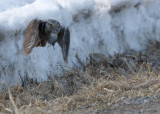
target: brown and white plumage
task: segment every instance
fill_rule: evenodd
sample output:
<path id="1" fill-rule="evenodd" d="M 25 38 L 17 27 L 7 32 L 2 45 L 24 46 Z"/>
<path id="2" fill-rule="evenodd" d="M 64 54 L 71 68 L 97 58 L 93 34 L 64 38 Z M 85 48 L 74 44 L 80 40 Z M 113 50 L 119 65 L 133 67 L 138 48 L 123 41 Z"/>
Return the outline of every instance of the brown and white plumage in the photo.
<path id="1" fill-rule="evenodd" d="M 26 55 L 30 54 L 32 50 L 40 41 L 39 34 L 38 36 L 39 32 L 37 29 L 38 29 L 39 21 L 36 19 L 35 19 L 33 20 L 29 23 L 27 28 L 26 31 L 25 38 L 23 44 L 23 51 L 24 55 Z"/>
<path id="2" fill-rule="evenodd" d="M 46 21 L 39 20 L 37 19 L 33 19 L 28 25 L 25 36 L 23 44 L 23 51 L 24 55 L 29 55 L 34 47 L 42 46 L 43 47 L 48 43 L 52 44 L 54 46 L 55 43 L 57 42 L 59 45 L 61 47 L 64 61 L 67 62 L 68 53 L 69 49 L 70 41 L 70 32 L 68 28 L 61 27 L 58 21 L 50 19 Z"/>

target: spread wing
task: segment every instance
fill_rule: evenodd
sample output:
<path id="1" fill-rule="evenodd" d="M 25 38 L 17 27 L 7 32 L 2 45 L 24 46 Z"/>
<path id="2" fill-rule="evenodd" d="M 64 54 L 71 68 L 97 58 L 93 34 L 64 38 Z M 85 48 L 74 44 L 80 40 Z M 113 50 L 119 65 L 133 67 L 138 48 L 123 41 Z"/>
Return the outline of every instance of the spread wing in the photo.
<path id="1" fill-rule="evenodd" d="M 57 41 L 62 50 L 63 58 L 66 63 L 67 61 L 68 55 L 70 43 L 70 32 L 68 28 L 66 29 L 67 28 L 62 28 L 60 31 L 60 33 L 58 35 Z"/>
<path id="2" fill-rule="evenodd" d="M 36 19 L 32 20 L 28 25 L 28 27 L 27 27 L 25 36 L 23 44 L 23 51 L 24 55 L 26 55 L 30 54 L 33 48 L 40 42 L 39 33 L 39 28 L 38 30 L 39 23 L 40 21 Z"/>

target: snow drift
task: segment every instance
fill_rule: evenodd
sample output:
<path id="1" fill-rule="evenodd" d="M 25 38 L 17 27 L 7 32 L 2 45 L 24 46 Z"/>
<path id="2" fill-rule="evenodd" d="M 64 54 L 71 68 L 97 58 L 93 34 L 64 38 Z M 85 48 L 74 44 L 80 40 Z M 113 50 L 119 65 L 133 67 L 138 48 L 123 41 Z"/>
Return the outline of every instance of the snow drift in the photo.
<path id="1" fill-rule="evenodd" d="M 0 59 L 1 57 L 0 66 L 0 81 L 6 80 L 8 83 L 13 84 L 17 79 L 19 82 L 20 74 L 22 77 L 26 75 L 36 78 L 39 80 L 46 80 L 48 76 L 63 72 L 62 68 L 64 64 L 60 48 L 56 43 L 55 48 L 49 45 L 44 48 L 38 47 L 39 48 L 34 48 L 32 52 L 29 57 L 24 57 L 22 54 L 22 44 L 24 37 L 25 29 L 30 21 L 35 18 L 41 19 L 45 19 L 52 18 L 60 21 L 63 26 L 69 27 L 71 34 L 71 42 L 69 54 L 69 63 L 67 64 L 67 68 L 73 67 L 73 63 L 78 65 L 77 61 L 75 57 L 76 53 L 84 61 L 82 62 L 87 62 L 87 58 L 90 53 L 94 52 L 98 52 L 102 53 L 106 55 L 114 55 L 114 53 L 121 53 L 130 49 L 138 51 L 144 49 L 149 42 L 150 41 L 160 41 L 160 0 L 86 0 L 81 0 L 77 1 L 73 0 L 29 0 L 14 0 L 14 2 L 11 0 L 1 0 L 0 3 Z"/>

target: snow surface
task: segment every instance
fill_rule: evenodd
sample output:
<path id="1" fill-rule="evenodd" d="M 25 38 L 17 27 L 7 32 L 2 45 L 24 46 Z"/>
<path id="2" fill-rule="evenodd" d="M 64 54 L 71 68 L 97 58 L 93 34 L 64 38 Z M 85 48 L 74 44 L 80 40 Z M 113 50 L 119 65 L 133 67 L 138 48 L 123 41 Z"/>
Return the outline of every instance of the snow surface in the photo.
<path id="1" fill-rule="evenodd" d="M 23 76 L 28 75 L 36 78 L 40 81 L 41 80 L 46 80 L 48 76 L 52 76 L 53 74 L 62 73 L 62 67 L 65 65 L 65 68 L 70 68 L 75 65 L 72 64 L 78 64 L 74 54 L 78 54 L 81 59 L 86 63 L 89 54 L 93 52 L 98 52 L 102 53 L 106 55 L 114 55 L 114 53 L 121 53 L 130 49 L 138 51 L 144 49 L 150 40 L 155 41 L 160 41 L 160 0 L 13 0 L 1 0 L 0 3 L 0 56 L 1 59 L 0 64 L 0 81 L 6 80 L 8 83 L 13 84 L 17 80 L 19 81 L 20 77 L 19 75 Z M 24 37 L 25 30 L 29 22 L 34 18 L 43 19 L 47 19 L 52 18 L 60 21 L 63 26 L 69 27 L 71 34 L 71 42 L 69 54 L 69 62 L 66 66 L 63 60 L 61 51 L 60 47 L 56 44 L 54 49 L 49 45 L 44 48 L 38 47 L 39 48 L 34 48 L 32 52 L 29 57 L 24 57 L 22 54 L 22 45 Z"/>

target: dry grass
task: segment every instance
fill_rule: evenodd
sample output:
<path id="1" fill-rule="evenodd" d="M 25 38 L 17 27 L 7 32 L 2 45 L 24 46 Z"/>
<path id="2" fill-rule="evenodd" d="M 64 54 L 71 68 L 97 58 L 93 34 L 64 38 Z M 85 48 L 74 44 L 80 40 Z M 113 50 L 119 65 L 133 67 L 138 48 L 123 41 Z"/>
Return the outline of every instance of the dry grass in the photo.
<path id="1" fill-rule="evenodd" d="M 0 91 L 0 109 L 1 113 L 23 113 L 27 114 L 34 113 L 40 114 L 38 113 L 80 113 L 91 112 L 95 110 L 103 110 L 110 107 L 114 106 L 125 101 L 123 100 L 126 99 L 130 100 L 130 99 L 142 97 L 149 97 L 154 96 L 160 94 L 160 81 L 159 68 L 160 62 L 158 61 L 160 56 L 158 45 L 153 46 L 155 47 L 149 46 L 148 49 L 141 52 L 130 51 L 124 54 L 116 55 L 105 60 L 103 55 L 93 54 L 90 56 L 91 60 L 90 64 L 87 67 L 83 66 L 84 71 L 80 71 L 77 69 L 73 69 L 72 71 L 68 72 L 62 77 L 54 76 L 54 78 L 50 78 L 49 81 L 38 83 L 35 81 L 28 79 L 25 80 L 29 81 L 23 85 L 24 87 L 17 85 L 10 87 L 8 92 L 7 88 Z M 102 56 L 103 61 L 97 61 L 96 58 Z"/>

